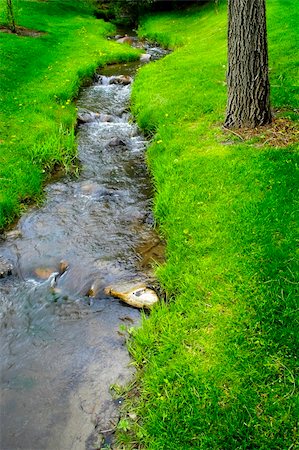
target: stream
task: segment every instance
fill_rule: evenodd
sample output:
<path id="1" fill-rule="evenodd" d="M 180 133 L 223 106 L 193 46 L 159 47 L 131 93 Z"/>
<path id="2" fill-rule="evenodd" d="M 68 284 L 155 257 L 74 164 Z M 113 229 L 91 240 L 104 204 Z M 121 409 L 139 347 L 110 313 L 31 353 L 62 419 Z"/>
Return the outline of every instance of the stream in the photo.
<path id="1" fill-rule="evenodd" d="M 136 63 L 108 66 L 101 71 L 93 85 L 82 89 L 77 104 L 81 120 L 77 134 L 79 153 L 82 169 L 78 178 L 65 177 L 45 187 L 46 197 L 43 206 L 31 208 L 20 220 L 14 230 L 7 232 L 0 242 L 0 255 L 13 266 L 12 275 L 0 278 L 1 353 L 0 440 L 1 450 L 93 450 L 108 444 L 119 417 L 118 409 L 121 399 L 112 399 L 110 388 L 111 384 L 125 384 L 131 379 L 133 370 L 125 343 L 124 326 L 137 326 L 140 320 L 140 312 L 105 294 L 104 288 L 114 283 L 129 282 L 152 282 L 152 261 L 161 258 L 163 246 L 154 230 L 151 212 L 152 192 L 144 157 L 147 142 L 130 117 L 129 104 L 131 87 L 130 80 L 140 63 Z"/>

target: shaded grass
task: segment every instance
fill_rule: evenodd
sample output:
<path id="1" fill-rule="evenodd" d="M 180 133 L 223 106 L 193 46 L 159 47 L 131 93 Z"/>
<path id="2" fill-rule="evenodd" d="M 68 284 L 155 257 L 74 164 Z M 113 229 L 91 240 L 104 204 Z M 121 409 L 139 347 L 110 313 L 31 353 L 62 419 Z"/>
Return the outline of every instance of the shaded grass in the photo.
<path id="1" fill-rule="evenodd" d="M 118 435 L 120 448 L 175 449 L 289 449 L 298 447 L 298 320 L 298 148 L 296 144 L 282 148 L 268 146 L 256 147 L 252 141 L 240 142 L 236 136 L 221 133 L 226 97 L 225 79 L 226 57 L 226 11 L 223 5 L 216 14 L 213 5 L 183 13 L 172 13 L 148 17 L 140 27 L 143 34 L 177 49 L 163 60 L 143 68 L 134 83 L 133 109 L 141 126 L 150 133 L 156 133 L 148 152 L 148 158 L 156 190 L 155 213 L 161 232 L 167 239 L 167 264 L 156 269 L 158 276 L 167 293 L 168 302 L 154 309 L 149 318 L 144 317 L 142 327 L 133 333 L 130 349 L 138 369 L 138 385 L 127 399 L 127 411 L 138 415 L 124 416 L 126 433 L 122 421 Z M 298 118 L 296 90 L 298 63 L 295 50 L 298 34 L 294 21 L 298 13 L 298 5 L 291 1 L 268 0 L 270 58 L 273 106 L 284 116 Z"/>
<path id="2" fill-rule="evenodd" d="M 94 18 L 86 2 L 75 2 L 68 0 L 55 0 L 48 2 L 17 0 L 17 25 L 45 32 L 45 34 L 37 38 L 18 36 L 4 33 L 0 34 L 1 43 L 0 92 L 1 97 L 0 138 L 0 229 L 9 224 L 22 209 L 22 205 L 41 196 L 41 188 L 47 174 L 60 165 L 69 170 L 75 162 L 76 148 L 73 130 L 76 120 L 76 110 L 72 100 L 77 94 L 84 79 L 91 77 L 97 67 L 108 63 L 126 61 L 137 57 L 138 51 L 104 39 L 115 30 L 112 25 Z M 2 9 L 0 16 L 5 23 L 4 9 L 5 1 L 0 0 Z"/>

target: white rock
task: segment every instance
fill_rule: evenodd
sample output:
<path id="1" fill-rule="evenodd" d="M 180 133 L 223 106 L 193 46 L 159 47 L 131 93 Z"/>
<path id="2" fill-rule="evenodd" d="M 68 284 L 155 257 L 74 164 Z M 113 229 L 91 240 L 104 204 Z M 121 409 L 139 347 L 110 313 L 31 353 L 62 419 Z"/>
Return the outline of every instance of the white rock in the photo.
<path id="1" fill-rule="evenodd" d="M 121 75 L 117 76 L 112 76 L 109 81 L 109 84 L 113 84 L 128 85 L 132 83 L 132 77 L 131 77 L 127 75 Z"/>
<path id="2" fill-rule="evenodd" d="M 131 306 L 138 308 L 142 308 L 151 309 L 153 305 L 157 303 L 160 300 L 154 290 L 148 288 L 144 285 L 139 285 L 127 290 L 123 290 L 116 288 L 112 286 L 106 287 L 104 291 L 107 294 L 120 299 Z"/>
<path id="3" fill-rule="evenodd" d="M 122 44 L 125 43 L 131 45 L 133 43 L 134 39 L 132 37 L 128 36 L 123 36 L 125 37 L 122 37 L 118 39 L 117 38 L 117 42 Z"/>
<path id="4" fill-rule="evenodd" d="M 151 58 L 151 55 L 149 54 L 141 54 L 140 59 L 141 62 L 149 62 Z"/>

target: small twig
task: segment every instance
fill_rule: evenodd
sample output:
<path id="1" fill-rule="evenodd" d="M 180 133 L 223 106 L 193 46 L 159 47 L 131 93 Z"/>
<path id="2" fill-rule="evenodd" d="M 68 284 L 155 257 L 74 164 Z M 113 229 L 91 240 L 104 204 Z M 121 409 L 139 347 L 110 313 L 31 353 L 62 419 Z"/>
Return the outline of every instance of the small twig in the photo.
<path id="1" fill-rule="evenodd" d="M 98 431 L 101 433 L 107 433 L 115 431 L 115 428 L 110 428 L 112 429 L 103 430 Z"/>
<path id="2" fill-rule="evenodd" d="M 241 141 L 244 141 L 244 139 L 241 135 L 234 131 L 225 127 L 224 125 L 222 128 L 227 131 L 233 134 L 238 137 Z"/>

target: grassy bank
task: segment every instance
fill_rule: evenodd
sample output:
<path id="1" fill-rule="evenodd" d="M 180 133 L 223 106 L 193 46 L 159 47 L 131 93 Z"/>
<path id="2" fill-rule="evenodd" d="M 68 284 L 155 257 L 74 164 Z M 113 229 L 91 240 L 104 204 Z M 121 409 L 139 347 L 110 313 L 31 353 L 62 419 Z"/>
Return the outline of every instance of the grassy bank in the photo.
<path id="1" fill-rule="evenodd" d="M 47 174 L 58 166 L 70 167 L 76 154 L 76 147 L 74 137 L 74 126 L 76 119 L 76 110 L 72 100 L 77 94 L 83 79 L 93 74 L 97 66 L 103 65 L 109 62 L 122 61 L 136 58 L 137 51 L 106 40 L 105 36 L 113 31 L 113 26 L 95 18 L 86 1 L 54 0 L 48 2 L 21 0 L 14 1 L 16 8 L 17 25 L 44 32 L 40 36 L 34 37 L 0 33 L 1 44 L 0 89 L 1 110 L 0 125 L 0 229 L 12 221 L 27 203 L 40 197 L 42 185 Z M 1 9 L 0 14 L 2 24 L 5 23 L 5 0 L 0 0 Z"/>
<path id="2" fill-rule="evenodd" d="M 119 448 L 176 449 L 259 449 L 270 450 L 294 449 L 299 447 L 296 409 L 298 372 L 298 250 L 298 148 L 293 124 L 283 118 L 298 119 L 298 62 L 295 55 L 298 44 L 298 28 L 295 22 L 299 12 L 299 6 L 291 0 L 268 0 L 269 41 L 272 93 L 272 104 L 281 120 L 276 122 L 277 132 L 264 129 L 258 135 L 244 140 L 222 129 L 226 99 L 225 75 L 226 61 L 226 13 L 224 5 L 216 12 L 213 5 L 184 13 L 170 13 L 147 18 L 142 24 L 141 33 L 174 48 L 174 52 L 163 60 L 141 69 L 134 84 L 133 108 L 140 124 L 146 131 L 157 134 L 147 154 L 156 189 L 155 212 L 161 233 L 167 238 L 167 265 L 158 268 L 158 276 L 167 293 L 168 302 L 154 309 L 149 318 L 144 318 L 142 328 L 133 332 L 130 348 L 138 369 L 137 383 L 127 401 L 126 412 L 119 425 Z M 280 133 L 287 138 L 288 132 L 293 136 L 289 145 L 282 146 L 277 137 Z"/>

